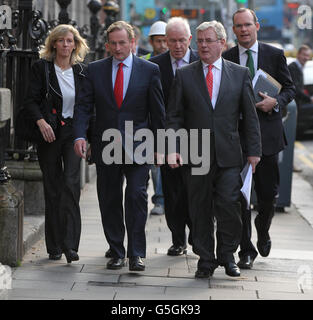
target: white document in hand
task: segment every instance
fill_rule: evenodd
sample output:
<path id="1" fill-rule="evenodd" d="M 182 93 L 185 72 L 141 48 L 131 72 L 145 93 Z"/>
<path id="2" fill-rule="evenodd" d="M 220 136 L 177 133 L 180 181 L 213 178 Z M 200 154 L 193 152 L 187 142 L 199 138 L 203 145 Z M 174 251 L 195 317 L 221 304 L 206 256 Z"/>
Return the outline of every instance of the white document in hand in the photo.
<path id="1" fill-rule="evenodd" d="M 240 191 L 241 191 L 243 195 L 246 200 L 247 205 L 247 209 L 249 209 L 250 205 L 251 192 L 252 182 L 252 165 L 247 162 L 240 174 L 242 179 L 243 185 Z"/>

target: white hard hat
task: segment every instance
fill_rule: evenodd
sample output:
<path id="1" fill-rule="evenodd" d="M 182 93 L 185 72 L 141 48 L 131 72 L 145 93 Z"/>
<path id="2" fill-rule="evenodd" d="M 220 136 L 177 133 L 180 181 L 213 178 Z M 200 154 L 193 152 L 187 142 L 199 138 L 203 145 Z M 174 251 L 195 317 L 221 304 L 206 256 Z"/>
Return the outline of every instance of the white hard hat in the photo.
<path id="1" fill-rule="evenodd" d="M 166 35 L 166 23 L 162 21 L 155 21 L 157 22 L 153 23 L 150 29 L 148 36 L 159 35 Z"/>

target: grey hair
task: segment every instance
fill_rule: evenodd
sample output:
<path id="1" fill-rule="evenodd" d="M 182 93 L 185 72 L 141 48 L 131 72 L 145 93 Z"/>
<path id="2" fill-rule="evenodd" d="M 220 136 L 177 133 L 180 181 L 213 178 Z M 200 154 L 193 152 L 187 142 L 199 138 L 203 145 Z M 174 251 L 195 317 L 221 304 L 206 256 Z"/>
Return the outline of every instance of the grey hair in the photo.
<path id="1" fill-rule="evenodd" d="M 187 32 L 189 37 L 191 35 L 190 24 L 189 26 L 188 20 L 182 17 L 173 17 L 168 20 L 166 28 L 166 35 L 167 35 L 170 29 L 174 27 L 178 24 L 183 25 Z"/>
<path id="2" fill-rule="evenodd" d="M 203 31 L 208 29 L 209 28 L 213 28 L 216 33 L 218 39 L 220 40 L 224 39 L 226 42 L 227 37 L 225 29 L 223 25 L 219 22 L 215 20 L 212 21 L 204 22 L 199 25 L 196 29 L 197 35 L 198 33 L 198 31 Z"/>

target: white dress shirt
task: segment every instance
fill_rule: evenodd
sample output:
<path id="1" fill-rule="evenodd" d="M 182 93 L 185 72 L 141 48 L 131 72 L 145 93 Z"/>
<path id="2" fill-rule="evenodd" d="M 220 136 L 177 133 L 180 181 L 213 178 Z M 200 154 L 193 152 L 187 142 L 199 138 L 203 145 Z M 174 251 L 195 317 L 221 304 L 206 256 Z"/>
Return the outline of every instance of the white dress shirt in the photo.
<path id="1" fill-rule="evenodd" d="M 221 79 L 222 71 L 222 59 L 221 57 L 213 63 L 212 74 L 213 72 L 213 86 L 211 104 L 212 102 L 213 109 L 215 109 L 215 107 L 219 91 Z M 206 78 L 208 71 L 208 64 L 207 64 L 202 61 L 204 76 Z"/>
<path id="2" fill-rule="evenodd" d="M 56 74 L 62 95 L 62 99 L 63 103 L 62 108 L 62 114 L 63 118 L 73 118 L 74 109 L 75 101 L 75 86 L 73 69 L 72 68 L 66 69 L 68 70 L 63 70 L 58 66 L 54 63 Z"/>
<path id="3" fill-rule="evenodd" d="M 255 74 L 258 69 L 258 41 L 256 41 L 251 48 L 249 48 L 251 52 L 254 64 L 254 68 Z M 243 47 L 239 44 L 238 43 L 239 53 L 240 65 L 245 66 L 247 62 L 248 56 L 246 52 L 247 50 L 248 49 Z"/>

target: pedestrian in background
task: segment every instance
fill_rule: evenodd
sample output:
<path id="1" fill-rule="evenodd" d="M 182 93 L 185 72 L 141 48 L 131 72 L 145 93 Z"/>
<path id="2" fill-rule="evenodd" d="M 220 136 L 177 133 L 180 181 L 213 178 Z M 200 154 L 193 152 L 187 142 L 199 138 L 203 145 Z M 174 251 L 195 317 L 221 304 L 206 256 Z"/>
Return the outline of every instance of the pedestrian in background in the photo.
<path id="1" fill-rule="evenodd" d="M 137 56 L 140 57 L 149 53 L 150 52 L 146 49 L 140 46 L 139 44 L 141 40 L 141 35 L 142 35 L 141 31 L 138 26 L 132 25 L 133 31 L 134 29 L 135 37 L 134 42 L 132 46 L 132 53 Z"/>
<path id="2" fill-rule="evenodd" d="M 304 92 L 304 86 L 303 69 L 306 63 L 311 60 L 312 56 L 312 50 L 309 46 L 305 45 L 301 45 L 299 49 L 298 48 L 297 56 L 296 60 L 288 65 L 288 68 L 290 72 L 292 79 L 296 89 L 296 93 L 295 98 L 297 105 L 298 109 L 300 109 L 303 104 L 309 103 L 313 103 L 313 97 L 308 94 Z"/>
<path id="3" fill-rule="evenodd" d="M 162 183 L 164 198 L 165 217 L 169 228 L 172 234 L 172 244 L 168 250 L 167 254 L 171 256 L 178 256 L 187 252 L 186 247 L 186 225 L 189 229 L 188 243 L 192 243 L 190 220 L 188 212 L 188 206 L 187 202 L 186 189 L 183 182 L 181 168 L 173 169 L 165 163 L 161 168 Z M 168 101 L 173 80 L 177 68 L 187 65 L 192 62 L 198 60 L 198 54 L 194 50 L 190 48 L 190 44 L 192 37 L 189 24 L 186 19 L 179 17 L 174 17 L 168 20 L 166 28 L 166 36 L 168 51 L 149 60 L 159 65 L 161 73 L 161 79 L 164 96 L 165 107 L 167 112 Z"/>
<path id="4" fill-rule="evenodd" d="M 254 171 L 261 154 L 260 130 L 255 108 L 255 102 L 250 75 L 248 69 L 222 59 L 221 55 L 226 42 L 226 32 L 222 24 L 216 21 L 212 21 L 203 23 L 197 27 L 197 38 L 198 52 L 201 60 L 177 70 L 169 100 L 166 125 L 166 129 L 172 128 L 176 131 L 182 128 L 188 131 L 199 129 L 198 147 L 199 153 L 210 155 L 206 162 L 211 164 L 207 173 L 193 174 L 190 159 L 182 159 L 179 151 L 168 155 L 170 166 L 174 168 L 186 163 L 182 168 L 184 180 L 187 191 L 192 230 L 193 250 L 199 256 L 198 267 L 194 277 L 201 278 L 207 278 L 211 276 L 218 265 L 224 266 L 226 274 L 233 277 L 240 276 L 240 271 L 235 262 L 234 255 L 240 242 L 242 225 L 241 220 L 240 199 L 242 155 L 238 129 L 239 115 L 242 114 L 243 131 L 247 144 L 248 161 Z M 202 129 L 210 129 L 210 145 L 202 145 L 201 134 Z M 217 242 L 215 255 L 214 216 L 216 220 L 216 232 Z M 205 152 L 202 148 L 209 148 L 210 152 Z"/>
<path id="5" fill-rule="evenodd" d="M 74 140 L 72 124 L 75 103 L 78 93 L 81 89 L 85 68 L 82 63 L 88 51 L 88 46 L 77 30 L 70 25 L 58 25 L 48 36 L 43 47 L 40 52 L 40 60 L 34 63 L 32 68 L 27 97 L 25 103 L 29 113 L 38 126 L 45 141 L 38 145 L 37 150 L 40 168 L 42 169 L 45 203 L 45 240 L 50 260 L 59 260 L 64 252 L 68 263 L 79 260 L 78 252 L 81 230 L 81 222 L 79 202 L 80 196 L 80 159 L 74 152 Z M 44 119 L 43 112 L 51 112 L 51 110 L 41 110 L 40 106 L 46 95 L 46 83 L 45 64 L 48 64 L 49 76 L 49 92 L 52 106 L 48 106 L 57 116 L 58 125 L 57 132 L 54 132 L 50 125 Z"/>
<path id="6" fill-rule="evenodd" d="M 147 60 L 153 57 L 165 52 L 168 50 L 166 39 L 166 23 L 162 21 L 156 21 L 151 27 L 149 33 L 149 41 L 153 49 L 153 51 L 141 57 Z M 151 168 L 151 172 L 154 190 L 154 194 L 151 199 L 154 206 L 149 213 L 152 215 L 164 215 L 164 199 L 162 185 L 162 180 L 160 167 L 153 165 Z"/>
<path id="7" fill-rule="evenodd" d="M 153 57 L 162 53 L 166 52 L 168 49 L 166 38 L 166 23 L 162 21 L 155 21 L 157 22 L 153 23 L 150 29 L 149 34 L 149 42 L 153 49 L 153 51 L 141 57 L 143 58 L 147 60 L 148 60 Z"/>
<path id="8" fill-rule="evenodd" d="M 311 59 L 312 55 L 312 51 L 310 47 L 306 45 L 301 45 L 297 52 L 297 56 L 296 60 L 288 65 L 288 68 L 296 90 L 295 100 L 296 102 L 298 112 L 297 113 L 297 136 L 301 135 L 307 129 L 311 128 L 312 124 L 309 126 L 304 126 L 302 123 L 308 119 L 307 117 L 311 117 L 311 111 L 313 107 L 313 96 L 310 96 L 304 89 L 304 81 L 303 70 L 306 63 Z M 293 172 L 301 172 L 302 169 L 293 164 Z"/>
<path id="9" fill-rule="evenodd" d="M 254 221 L 257 232 L 257 251 L 251 241 L 251 210 L 246 208 L 246 203 L 242 197 L 242 211 L 243 229 L 240 247 L 238 266 L 243 269 L 251 269 L 254 261 L 259 252 L 263 257 L 267 257 L 271 249 L 271 242 L 269 231 L 275 210 L 276 199 L 278 198 L 279 178 L 278 155 L 281 150 L 283 150 L 287 143 L 282 121 L 282 113 L 288 104 L 294 97 L 295 93 L 295 89 L 290 76 L 283 50 L 278 49 L 272 46 L 258 41 L 257 36 L 260 26 L 254 11 L 246 8 L 242 8 L 233 13 L 233 29 L 238 41 L 238 45 L 223 53 L 223 57 L 228 60 L 244 66 L 248 67 L 253 78 L 258 69 L 262 69 L 278 81 L 282 86 L 280 93 L 275 97 L 271 97 L 261 92 L 258 94 L 263 98 L 256 105 L 261 130 L 262 146 L 262 156 L 260 161 L 253 176 L 257 198 L 257 209 L 258 213 Z M 241 135 L 241 141 L 244 153 L 246 154 L 246 134 Z"/>

